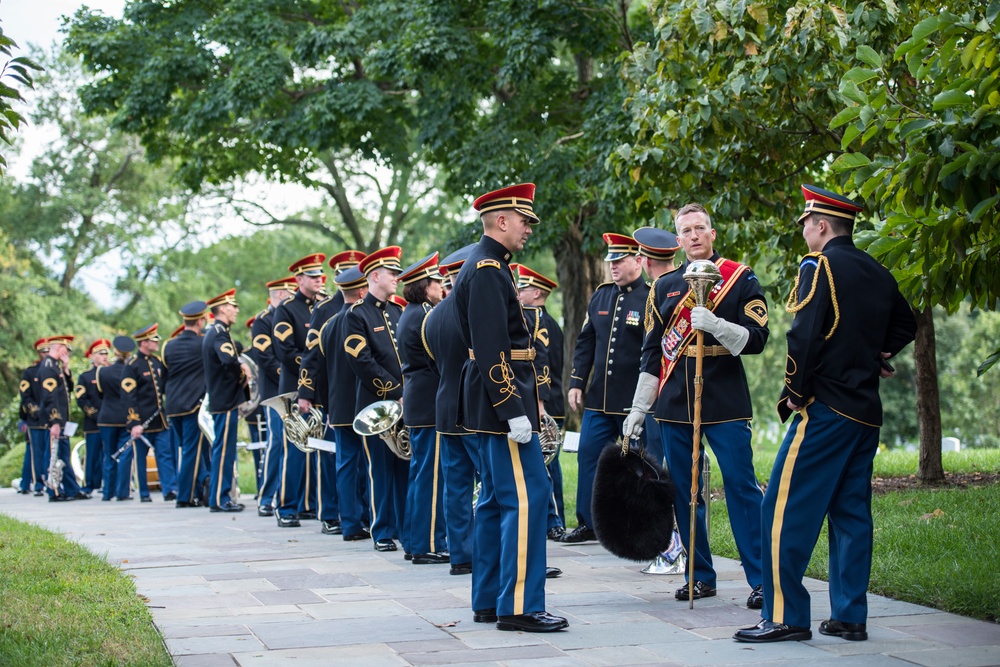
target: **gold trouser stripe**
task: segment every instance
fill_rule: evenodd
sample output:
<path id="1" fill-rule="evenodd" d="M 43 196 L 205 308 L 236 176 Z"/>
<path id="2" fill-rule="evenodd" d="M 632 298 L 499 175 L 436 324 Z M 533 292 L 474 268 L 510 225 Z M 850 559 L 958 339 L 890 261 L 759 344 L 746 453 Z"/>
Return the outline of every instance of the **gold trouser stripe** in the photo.
<path id="1" fill-rule="evenodd" d="M 279 507 L 285 505 L 287 468 L 288 462 L 288 443 L 284 428 L 282 431 L 282 441 L 283 455 L 281 469 L 281 474 L 280 497 Z"/>
<path id="2" fill-rule="evenodd" d="M 305 511 L 311 511 L 309 500 L 309 496 L 311 476 L 311 462 L 312 464 L 311 454 L 307 453 L 305 455 L 305 470 L 304 491 L 303 498 Z"/>
<path id="3" fill-rule="evenodd" d="M 194 471 L 192 477 L 190 493 L 190 499 L 193 500 L 197 498 L 197 480 L 198 476 L 204 436 L 199 427 L 196 456 L 195 457 Z"/>
<path id="4" fill-rule="evenodd" d="M 528 499 L 522 464 L 521 463 L 518 443 L 508 437 L 508 446 L 510 451 L 513 475 L 517 492 L 518 502 L 517 571 L 514 592 L 514 604 L 513 615 L 520 615 L 524 613 L 525 582 L 527 566 L 528 536 Z"/>
<path id="5" fill-rule="evenodd" d="M 433 469 L 431 507 L 430 536 L 430 551 L 436 554 L 438 550 L 435 543 L 436 513 L 437 494 L 438 490 L 440 452 L 440 434 L 435 431 L 434 465 Z"/>
<path id="6" fill-rule="evenodd" d="M 373 464 L 369 447 L 367 436 L 362 436 L 363 448 L 365 453 L 368 473 L 369 491 L 370 498 L 371 516 L 370 526 L 374 527 L 377 515 L 373 482 Z M 373 540 L 375 539 L 373 535 Z"/>
<path id="7" fill-rule="evenodd" d="M 317 518 L 322 520 L 323 512 L 322 472 L 322 460 L 319 452 L 317 452 L 317 471 L 316 475 L 317 479 Z"/>
<path id="8" fill-rule="evenodd" d="M 809 419 L 807 406 L 800 411 L 801 419 L 794 436 L 785 459 L 779 484 L 771 532 L 771 563 L 773 586 L 772 622 L 780 624 L 784 623 L 784 598 L 780 576 L 780 546 L 784 515 L 788 499 L 790 481 L 800 447 L 805 435 Z"/>
<path id="9" fill-rule="evenodd" d="M 231 411 L 226 413 L 225 418 L 225 426 L 223 432 L 222 450 L 219 463 L 220 467 L 217 478 L 217 487 L 215 491 L 215 506 L 221 506 L 221 491 L 225 464 L 226 450 L 228 442 L 228 434 L 230 426 L 231 417 L 233 413 Z"/>

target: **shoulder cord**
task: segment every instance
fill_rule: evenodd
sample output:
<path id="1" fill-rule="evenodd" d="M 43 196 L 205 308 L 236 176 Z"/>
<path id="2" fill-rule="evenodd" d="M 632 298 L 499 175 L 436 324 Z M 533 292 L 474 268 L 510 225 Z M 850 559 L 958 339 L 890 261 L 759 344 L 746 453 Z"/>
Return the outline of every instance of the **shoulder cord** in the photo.
<path id="1" fill-rule="evenodd" d="M 818 265 L 810 291 L 806 297 L 799 303 L 795 303 L 799 287 L 799 283 L 801 272 L 797 273 L 794 284 L 785 307 L 786 312 L 794 314 L 803 309 L 811 300 L 815 293 L 821 268 L 826 274 L 831 292 L 831 300 L 834 312 L 834 321 L 829 332 L 824 336 L 824 340 L 828 340 L 832 337 L 838 326 L 840 315 L 834 282 L 828 259 L 821 255 L 817 258 Z"/>

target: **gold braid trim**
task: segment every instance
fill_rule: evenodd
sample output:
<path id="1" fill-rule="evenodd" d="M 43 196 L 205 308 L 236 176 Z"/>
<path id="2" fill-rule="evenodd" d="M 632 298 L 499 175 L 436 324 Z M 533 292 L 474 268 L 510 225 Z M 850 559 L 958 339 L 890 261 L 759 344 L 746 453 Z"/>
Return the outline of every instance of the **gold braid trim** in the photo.
<path id="1" fill-rule="evenodd" d="M 653 317 L 655 313 L 656 318 L 662 323 L 662 318 L 660 315 L 656 306 L 655 298 L 656 286 L 654 281 L 654 283 L 650 290 L 646 301 L 644 319 L 644 329 L 647 334 L 651 331 L 654 325 Z"/>
<path id="2" fill-rule="evenodd" d="M 818 264 L 813 280 L 810 291 L 802 301 L 796 304 L 796 300 L 801 272 L 797 273 L 796 278 L 785 307 L 786 312 L 795 314 L 804 308 L 812 299 L 816 290 L 821 270 L 825 271 L 831 294 L 831 300 L 834 311 L 834 321 L 829 332 L 824 336 L 824 340 L 829 340 L 833 335 L 839 324 L 840 314 L 832 272 L 827 258 L 822 255 L 810 255 L 806 257 L 816 257 Z"/>

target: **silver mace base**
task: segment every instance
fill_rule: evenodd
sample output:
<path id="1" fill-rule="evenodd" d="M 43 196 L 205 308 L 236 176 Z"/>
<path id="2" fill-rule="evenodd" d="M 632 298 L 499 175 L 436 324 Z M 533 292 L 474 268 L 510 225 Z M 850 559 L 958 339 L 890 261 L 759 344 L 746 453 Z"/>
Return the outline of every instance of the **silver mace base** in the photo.
<path id="1" fill-rule="evenodd" d="M 640 572 L 645 574 L 666 575 L 682 575 L 686 573 L 687 558 L 680 540 L 679 534 L 674 530 L 671 543 L 667 550 L 657 555 L 655 559 Z"/>

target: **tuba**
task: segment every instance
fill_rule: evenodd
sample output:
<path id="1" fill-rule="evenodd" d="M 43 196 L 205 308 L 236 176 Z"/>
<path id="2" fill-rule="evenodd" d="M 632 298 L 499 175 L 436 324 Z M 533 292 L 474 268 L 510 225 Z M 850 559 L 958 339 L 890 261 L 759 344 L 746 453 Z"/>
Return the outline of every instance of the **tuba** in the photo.
<path id="1" fill-rule="evenodd" d="M 248 399 L 237 406 L 239 417 L 246 419 L 250 415 L 256 411 L 260 402 L 259 368 L 256 362 L 246 354 L 239 354 L 239 360 L 241 364 L 245 364 L 250 371 L 250 375 L 247 378 L 247 383 Z"/>
<path id="2" fill-rule="evenodd" d="M 550 464 L 560 453 L 563 443 L 562 433 L 554 418 L 547 414 L 542 414 L 540 421 L 540 427 L 539 440 L 544 460 L 546 466 Z"/>
<path id="3" fill-rule="evenodd" d="M 353 430 L 360 435 L 367 437 L 377 435 L 382 438 L 392 453 L 400 459 L 408 461 L 413 457 L 409 439 L 409 430 L 402 422 L 402 407 L 397 401 L 389 400 L 382 400 L 371 404 L 360 411 L 353 422 Z"/>
<path id="4" fill-rule="evenodd" d="M 310 439 L 317 440 L 322 440 L 326 429 L 322 413 L 316 407 L 312 407 L 307 417 L 303 417 L 298 408 L 297 401 L 297 392 L 293 391 L 278 395 L 263 401 L 262 405 L 275 410 L 282 421 L 286 438 L 301 451 L 308 454 L 319 449 L 310 444 Z"/>

